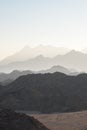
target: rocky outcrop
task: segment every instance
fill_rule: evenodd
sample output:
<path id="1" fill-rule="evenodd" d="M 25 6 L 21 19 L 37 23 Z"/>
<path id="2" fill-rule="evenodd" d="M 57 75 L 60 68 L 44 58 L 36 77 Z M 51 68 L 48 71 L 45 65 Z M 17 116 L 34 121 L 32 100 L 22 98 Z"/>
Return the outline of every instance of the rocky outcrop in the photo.
<path id="1" fill-rule="evenodd" d="M 0 110 L 0 130 L 50 130 L 47 128 L 37 120 L 32 117 L 28 116 L 24 114 L 20 114 L 10 110 L 6 109 L 2 110 Z"/>

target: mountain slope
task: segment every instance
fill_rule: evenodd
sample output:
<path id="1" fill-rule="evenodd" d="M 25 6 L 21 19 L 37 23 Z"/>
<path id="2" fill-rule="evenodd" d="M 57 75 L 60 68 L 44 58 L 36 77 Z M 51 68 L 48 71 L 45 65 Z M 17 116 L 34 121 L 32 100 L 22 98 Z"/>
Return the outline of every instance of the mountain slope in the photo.
<path id="1" fill-rule="evenodd" d="M 77 76 L 70 76 L 60 73 L 55 73 L 51 74 L 33 74 L 25 76 L 23 76 L 19 78 L 12 83 L 5 87 L 4 86 L 4 91 L 1 91 L 0 98 L 0 107 L 11 108 L 17 110 L 22 110 L 35 111 L 43 113 L 63 112 L 67 112 L 83 110 L 87 110 L 87 74 L 81 74 Z"/>
<path id="2" fill-rule="evenodd" d="M 0 80 L 1 84 L 6 85 L 4 84 L 9 84 L 10 83 L 19 77 L 25 75 L 37 73 L 42 73 L 40 74 L 44 73 L 42 74 L 46 73 L 50 73 L 59 72 L 69 75 L 76 75 L 80 73 L 77 72 L 68 70 L 68 69 L 62 66 L 61 66 L 57 65 L 59 66 L 54 66 L 49 69 L 45 70 L 37 71 L 32 71 L 28 70 L 22 71 L 15 70 L 10 73 L 1 73 L 0 76 Z"/>
<path id="3" fill-rule="evenodd" d="M 49 46 L 40 45 L 33 48 L 32 48 L 27 45 L 25 47 L 18 52 L 16 52 L 16 53 L 12 55 L 7 57 L 0 62 L 0 65 L 3 65 L 8 64 L 14 62 L 21 61 L 25 61 L 29 59 L 31 59 L 38 56 L 39 55 L 48 56 L 49 57 L 53 57 L 59 54 L 64 54 L 68 52 L 69 50 L 65 48 L 61 48 Z"/>
<path id="4" fill-rule="evenodd" d="M 7 65 L 3 65 L 3 67 L 1 64 L 0 68 L 0 72 L 9 72 L 15 70 L 31 70 L 36 71 L 40 70 L 44 68 L 49 68 L 49 65 L 50 67 L 52 63 L 50 62 L 52 62 L 51 59 L 52 58 L 48 58 L 41 55 L 38 55 L 37 57 L 30 59 L 26 61 L 17 62 L 13 62 Z"/>
<path id="5" fill-rule="evenodd" d="M 32 117 L 28 116 L 24 114 L 20 114 L 10 110 L 6 109 L 2 110 L 0 110 L 0 130 L 48 130 L 48 128 L 47 128 L 37 120 Z"/>
<path id="6" fill-rule="evenodd" d="M 87 73 L 87 64 L 86 60 L 87 58 L 87 54 L 85 54 L 81 52 L 73 50 L 71 51 L 66 54 L 62 56 L 57 55 L 53 60 L 55 61 L 53 62 L 57 64 L 60 63 L 58 64 L 63 65 L 68 68 L 71 68 L 82 71 L 86 71 Z"/>
<path id="7" fill-rule="evenodd" d="M 70 75 L 68 74 L 70 74 L 71 76 L 72 72 L 66 68 L 62 66 L 57 65 L 59 66 L 54 66 L 49 69 L 40 71 L 38 72 L 43 73 L 50 73 L 61 72 L 62 73 Z"/>
<path id="8" fill-rule="evenodd" d="M 25 71 L 21 71 L 15 70 L 13 72 L 9 73 L 1 73 L 0 76 L 0 82 L 5 83 L 3 82 L 10 81 L 11 81 L 11 82 L 19 77 L 23 75 L 32 74 L 33 72 L 29 70 Z"/>
<path id="9" fill-rule="evenodd" d="M 78 71 L 87 72 L 87 54 L 86 54 L 76 51 L 73 50 L 68 53 L 64 55 L 57 55 L 57 56 L 53 58 L 45 57 L 43 55 L 39 55 L 33 58 L 29 59 L 25 61 L 13 62 L 7 65 L 0 66 L 0 72 L 7 72 L 15 70 L 29 70 L 38 71 L 51 68 L 53 66 L 58 66 L 56 65 L 65 66 L 67 68 L 73 69 L 72 68 L 77 70 Z"/>
<path id="10" fill-rule="evenodd" d="M 51 129 L 49 130 L 87 130 L 87 111 L 83 111 L 81 112 L 77 112 L 67 113 L 63 113 L 59 114 L 61 113 L 57 114 L 59 113 L 51 114 L 45 114 L 47 115 L 43 114 L 39 114 L 33 115 L 33 116 L 44 124 L 49 128 Z"/>

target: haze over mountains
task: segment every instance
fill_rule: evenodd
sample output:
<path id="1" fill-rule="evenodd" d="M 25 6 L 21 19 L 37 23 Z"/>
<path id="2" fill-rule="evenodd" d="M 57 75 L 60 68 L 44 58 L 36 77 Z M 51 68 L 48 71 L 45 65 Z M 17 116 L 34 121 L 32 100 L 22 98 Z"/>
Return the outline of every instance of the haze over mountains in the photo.
<path id="1" fill-rule="evenodd" d="M 59 66 L 57 65 L 63 66 L 69 69 L 74 69 L 78 71 L 82 71 L 87 72 L 87 54 L 77 51 L 73 50 L 70 51 L 70 50 L 62 48 L 61 49 L 56 47 L 40 46 L 33 48 L 28 47 L 24 47 L 21 51 L 13 55 L 6 58 L 2 61 L 0 63 L 0 72 L 10 72 L 14 70 L 29 70 L 36 71 L 45 70 L 51 68 L 53 66 Z M 62 55 L 60 53 L 61 51 Z"/>
<path id="2" fill-rule="evenodd" d="M 86 75 L 87 69 L 87 54 L 79 51 L 65 49 L 63 48 L 50 47 L 44 46 L 40 46 L 33 48 L 28 47 L 26 46 L 19 52 L 13 55 L 6 58 L 2 61 L 0 63 L 0 108 L 12 109 L 14 110 L 21 111 L 25 111 L 31 113 L 35 113 L 39 114 L 40 113 L 45 114 L 69 112 L 75 112 L 80 111 L 87 110 L 87 73 Z M 48 129 L 44 127 L 43 125 L 44 129 Z"/>
<path id="3" fill-rule="evenodd" d="M 0 83 L 3 84 L 7 84 L 13 81 L 19 77 L 25 75 L 31 74 L 35 72 L 29 71 L 31 70 L 21 71 L 15 70 L 10 73 L 1 73 L 0 76 Z"/>
<path id="4" fill-rule="evenodd" d="M 40 74 L 51 73 L 59 72 L 69 75 L 77 75 L 80 73 L 75 71 L 76 70 L 73 71 L 66 68 L 62 66 L 57 65 L 59 66 L 54 66 L 46 70 L 37 71 L 25 70 L 26 71 L 15 70 L 10 73 L 1 73 L 0 76 L 0 83 L 4 85 L 11 83 L 13 81 L 19 77 L 25 75 L 31 74 L 35 74 L 42 73 Z"/>
<path id="5" fill-rule="evenodd" d="M 46 70 L 37 71 L 37 73 L 42 73 L 43 74 L 48 73 L 52 73 L 59 72 L 63 73 L 67 75 L 76 75 L 80 73 L 75 70 L 70 70 L 62 66 L 56 65 L 58 66 L 54 66 Z"/>
<path id="6" fill-rule="evenodd" d="M 59 54 L 64 54 L 68 52 L 69 50 L 69 49 L 61 47 L 46 46 L 42 45 L 37 46 L 32 48 L 33 47 L 29 47 L 27 44 L 25 47 L 18 52 L 12 55 L 7 57 L 0 62 L 0 65 L 8 64 L 14 62 L 21 61 L 25 61 L 35 57 L 39 55 L 42 55 L 48 57 L 53 57 Z"/>

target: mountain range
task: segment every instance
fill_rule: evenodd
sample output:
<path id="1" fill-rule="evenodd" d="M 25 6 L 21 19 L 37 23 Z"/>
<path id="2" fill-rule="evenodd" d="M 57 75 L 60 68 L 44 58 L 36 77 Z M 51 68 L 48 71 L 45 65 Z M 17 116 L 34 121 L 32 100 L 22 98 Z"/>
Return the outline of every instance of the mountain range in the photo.
<path id="1" fill-rule="evenodd" d="M 82 74 L 75 76 L 69 76 L 62 73 L 56 72 L 57 73 L 47 74 L 32 74 L 20 77 L 8 85 L 6 86 L 0 86 L 0 108 L 8 108 L 16 110 L 35 111 L 41 113 L 46 113 L 65 112 L 69 112 L 76 111 L 87 110 L 87 74 Z"/>
<path id="2" fill-rule="evenodd" d="M 38 55 L 37 57 L 23 61 L 13 62 L 6 65 L 7 64 L 3 65 L 0 65 L 0 72 L 9 72 L 15 70 L 29 70 L 38 71 L 51 68 L 53 66 L 54 66 L 58 65 L 63 66 L 69 69 L 76 69 L 78 71 L 82 71 L 87 72 L 87 54 L 82 53 L 74 50 L 71 51 L 63 55 L 58 55 L 52 58 L 46 57 L 45 57 L 42 55 Z"/>
<path id="3" fill-rule="evenodd" d="M 39 73 L 43 74 L 48 73 L 52 73 L 59 72 L 63 73 L 67 75 L 78 75 L 78 74 L 83 72 L 78 72 L 75 70 L 71 70 L 73 69 L 69 70 L 68 68 L 58 65 L 54 66 L 52 66 L 52 67 L 46 70 L 43 70 L 36 72 Z"/>
<path id="4" fill-rule="evenodd" d="M 27 70 L 23 71 L 15 70 L 10 73 L 1 73 L 0 76 L 0 82 L 2 85 L 6 85 L 10 83 L 19 77 L 25 75 L 31 74 L 35 74 L 42 73 L 40 74 L 51 73 L 59 72 L 69 75 L 77 75 L 80 73 L 75 71 L 76 70 L 73 71 L 66 68 L 62 66 L 54 66 L 50 68 L 50 69 L 38 71 Z"/>
<path id="5" fill-rule="evenodd" d="M 71 50 L 64 48 L 60 48 L 56 47 L 48 46 L 39 45 L 39 46 L 31 48 L 29 46 L 25 46 L 23 49 L 16 53 L 6 58 L 1 61 L 0 62 L 0 72 L 4 72 L 6 73 L 16 70 L 28 70 L 37 71 L 46 70 L 52 67 L 53 66 L 65 66 L 63 67 L 70 69 L 68 70 L 75 69 L 76 71 L 80 71 L 87 72 L 87 53 L 83 53 L 79 51 Z"/>
<path id="6" fill-rule="evenodd" d="M 0 62 L 0 65 L 5 65 L 6 63 L 6 65 L 13 62 L 25 61 L 33 58 L 39 56 L 37 55 L 42 55 L 46 57 L 46 56 L 51 57 L 53 57 L 59 54 L 64 54 L 70 51 L 69 50 L 69 49 L 61 47 L 54 47 L 49 45 L 49 46 L 40 45 L 32 48 L 27 45 L 24 47 L 24 48 L 12 55 L 7 57 Z"/>
<path id="7" fill-rule="evenodd" d="M 13 70 L 15 71 L 13 71 L 10 73 L 1 73 L 0 76 L 0 83 L 4 85 L 7 84 L 8 84 L 16 79 L 21 76 L 29 74 L 32 74 L 33 72 L 29 70 L 23 71 Z"/>

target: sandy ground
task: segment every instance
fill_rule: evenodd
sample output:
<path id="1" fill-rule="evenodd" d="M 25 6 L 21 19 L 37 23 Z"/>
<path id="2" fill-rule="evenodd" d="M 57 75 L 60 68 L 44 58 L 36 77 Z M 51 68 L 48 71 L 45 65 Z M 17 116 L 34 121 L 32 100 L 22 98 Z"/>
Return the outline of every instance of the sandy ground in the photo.
<path id="1" fill-rule="evenodd" d="M 49 130 L 87 130 L 87 111 L 82 112 L 71 113 L 67 113 L 63 114 L 65 113 L 61 114 L 42 114 L 44 115 L 40 114 L 34 114 L 33 116 L 41 122 L 46 126 L 49 128 L 51 129 Z"/>

